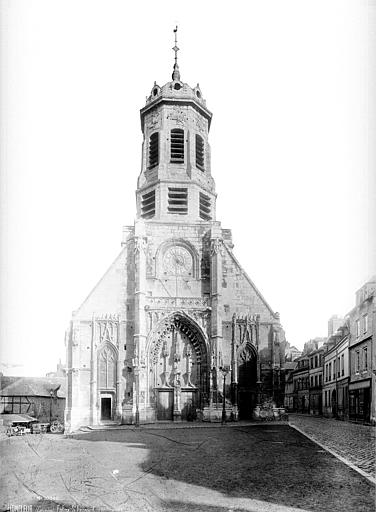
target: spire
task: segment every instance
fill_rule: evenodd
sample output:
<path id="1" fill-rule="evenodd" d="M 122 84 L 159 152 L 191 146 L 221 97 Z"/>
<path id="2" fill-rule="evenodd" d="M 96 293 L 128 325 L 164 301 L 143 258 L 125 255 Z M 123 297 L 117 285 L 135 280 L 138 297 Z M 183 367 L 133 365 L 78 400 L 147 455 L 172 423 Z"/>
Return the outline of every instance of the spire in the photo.
<path id="1" fill-rule="evenodd" d="M 175 44 L 173 48 L 172 48 L 175 53 L 175 60 L 173 70 L 172 79 L 175 81 L 180 81 L 180 74 L 179 67 L 177 61 L 177 53 L 179 50 L 179 48 L 177 46 L 177 33 L 178 27 L 176 26 L 175 30 L 174 28 L 175 40 Z"/>

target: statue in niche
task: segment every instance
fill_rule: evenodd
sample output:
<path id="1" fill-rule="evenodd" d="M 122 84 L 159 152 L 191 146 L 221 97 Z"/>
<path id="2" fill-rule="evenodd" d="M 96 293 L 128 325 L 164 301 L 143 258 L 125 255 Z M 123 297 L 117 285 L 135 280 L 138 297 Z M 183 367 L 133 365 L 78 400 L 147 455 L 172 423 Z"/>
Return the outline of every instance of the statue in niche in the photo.
<path id="1" fill-rule="evenodd" d="M 163 342 L 162 348 L 162 352 L 161 353 L 164 361 L 163 362 L 162 382 L 162 386 L 167 387 L 171 387 L 168 381 L 167 360 L 168 356 L 169 358 L 169 353 L 167 345 L 167 341 L 166 338 Z"/>
<path id="2" fill-rule="evenodd" d="M 194 386 L 191 381 L 192 365 L 192 350 L 189 342 L 186 346 L 185 352 L 186 362 L 186 383 L 187 387 L 194 387 Z"/>

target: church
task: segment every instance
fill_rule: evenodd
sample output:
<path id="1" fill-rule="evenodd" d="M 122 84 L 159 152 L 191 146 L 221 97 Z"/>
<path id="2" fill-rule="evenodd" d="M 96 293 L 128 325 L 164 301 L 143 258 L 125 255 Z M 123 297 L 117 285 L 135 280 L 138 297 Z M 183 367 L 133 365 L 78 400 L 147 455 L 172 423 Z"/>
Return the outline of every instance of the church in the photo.
<path id="1" fill-rule="evenodd" d="M 273 311 L 234 256 L 231 230 L 223 228 L 216 216 L 216 191 L 211 169 L 209 134 L 212 118 L 199 85 L 192 87 L 181 80 L 177 57 L 178 50 L 175 30 L 175 59 L 171 81 L 161 86 L 154 84 L 140 113 L 143 137 L 141 170 L 136 189 L 136 218 L 133 225 L 124 227 L 120 253 L 83 303 L 73 314 L 66 336 L 67 358 L 67 389 L 65 419 L 66 433 L 88 425 L 115 424 L 139 424 L 163 421 L 210 421 L 251 419 L 257 406 L 268 401 L 283 405 L 284 359 L 285 338 L 278 313 Z"/>

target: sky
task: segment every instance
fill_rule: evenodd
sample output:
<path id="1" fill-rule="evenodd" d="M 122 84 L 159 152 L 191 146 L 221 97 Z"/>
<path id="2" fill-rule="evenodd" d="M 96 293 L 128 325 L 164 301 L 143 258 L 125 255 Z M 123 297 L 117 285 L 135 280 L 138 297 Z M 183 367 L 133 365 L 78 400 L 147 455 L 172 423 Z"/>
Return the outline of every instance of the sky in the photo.
<path id="1" fill-rule="evenodd" d="M 355 291 L 376 272 L 375 76 L 376 5 L 374 1 L 319 0 L 217 1 L 164 2 L 105 0 L 1 0 L 1 138 L 1 286 L 1 371 L 7 375 L 41 375 L 54 370 L 59 359 L 65 360 L 64 334 L 72 315 L 119 253 L 122 227 L 134 223 L 136 181 L 140 171 L 142 138 L 139 113 L 156 80 L 160 86 L 170 80 L 173 62 L 173 27 L 178 24 L 179 63 L 182 80 L 193 86 L 198 83 L 213 115 L 211 131 L 212 172 L 217 188 L 217 220 L 233 231 L 234 253 L 274 311 L 279 311 L 288 342 L 300 348 L 311 338 L 327 335 L 327 321 L 332 314 L 345 315 L 355 304 Z"/>

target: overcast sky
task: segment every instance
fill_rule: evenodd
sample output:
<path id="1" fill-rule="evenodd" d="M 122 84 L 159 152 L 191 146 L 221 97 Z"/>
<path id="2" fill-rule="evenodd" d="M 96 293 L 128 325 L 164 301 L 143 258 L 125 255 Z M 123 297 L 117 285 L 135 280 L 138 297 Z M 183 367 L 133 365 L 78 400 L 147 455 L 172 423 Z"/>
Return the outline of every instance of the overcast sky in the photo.
<path id="1" fill-rule="evenodd" d="M 345 315 L 354 305 L 355 291 L 376 272 L 375 229 L 375 58 L 375 2 L 338 0 L 200 1 L 180 2 L 172 1 L 1 0 L 1 360 L 5 374 L 41 375 L 55 368 L 58 358 L 65 359 L 64 336 L 72 311 L 77 308 L 119 253 L 122 225 L 131 225 L 135 217 L 135 187 L 140 168 L 142 136 L 138 114 L 155 81 L 161 85 L 170 80 L 173 62 L 173 25 L 179 24 L 179 62 L 182 80 L 193 86 L 198 82 L 213 116 L 210 140 L 212 151 L 212 173 L 217 185 L 217 220 L 233 231 L 235 255 L 273 309 L 280 312 L 287 339 L 299 348 L 310 338 L 326 335 L 328 318 L 333 314 Z"/>

